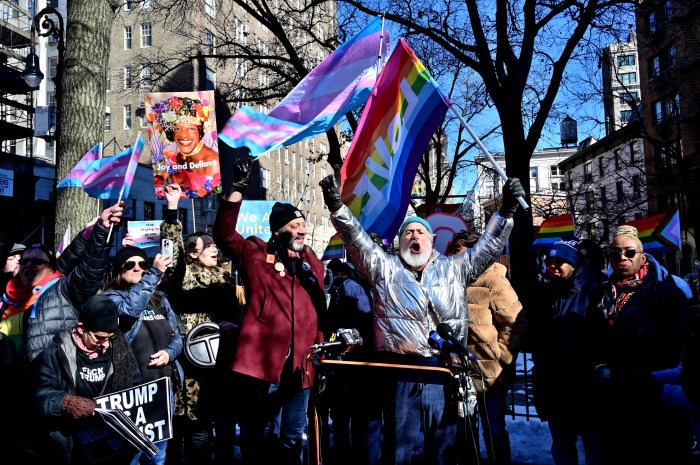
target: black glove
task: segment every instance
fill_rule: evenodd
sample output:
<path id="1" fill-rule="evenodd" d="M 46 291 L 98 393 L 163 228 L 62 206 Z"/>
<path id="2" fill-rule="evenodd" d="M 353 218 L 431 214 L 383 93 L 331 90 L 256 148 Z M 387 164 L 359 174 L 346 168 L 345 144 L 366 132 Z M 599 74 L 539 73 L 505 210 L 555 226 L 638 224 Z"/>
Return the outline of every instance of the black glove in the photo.
<path id="1" fill-rule="evenodd" d="M 325 203 L 331 212 L 334 212 L 340 209 L 343 205 L 340 193 L 340 176 L 336 174 L 332 175 L 329 175 L 322 179 L 319 184 L 322 189 Z"/>
<path id="2" fill-rule="evenodd" d="M 519 205 L 517 197 L 525 197 L 525 192 L 518 178 L 513 177 L 508 179 L 503 188 L 503 200 L 502 205 L 499 211 L 500 215 L 506 218 L 512 218 L 516 211 Z"/>
<path id="3" fill-rule="evenodd" d="M 78 420 L 92 416 L 94 412 L 96 404 L 93 400 L 88 398 L 67 394 L 64 398 L 62 403 L 63 411 L 72 417 L 73 419 Z"/>
<path id="4" fill-rule="evenodd" d="M 232 173 L 232 177 L 233 181 L 231 190 L 243 193 L 247 188 L 249 184 L 251 175 L 251 168 L 253 159 L 249 158 L 239 158 L 234 163 Z"/>

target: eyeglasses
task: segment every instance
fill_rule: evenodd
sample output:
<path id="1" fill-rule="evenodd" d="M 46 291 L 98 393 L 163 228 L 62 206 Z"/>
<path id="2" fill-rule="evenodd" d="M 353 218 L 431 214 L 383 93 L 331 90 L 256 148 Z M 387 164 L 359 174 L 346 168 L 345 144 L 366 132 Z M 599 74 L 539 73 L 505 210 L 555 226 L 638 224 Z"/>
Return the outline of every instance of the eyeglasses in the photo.
<path id="1" fill-rule="evenodd" d="M 555 266 L 560 266 L 566 262 L 560 258 L 556 257 L 550 257 L 546 259 L 545 260 L 545 264 L 546 266 L 550 266 L 553 264 L 557 265 Z"/>
<path id="2" fill-rule="evenodd" d="M 101 344 L 107 341 L 112 341 L 116 335 L 112 334 L 107 336 L 102 336 L 93 334 L 92 331 L 87 330 L 87 332 L 96 343 Z"/>
<path id="3" fill-rule="evenodd" d="M 143 260 L 138 260 L 140 261 L 128 261 L 123 264 L 122 267 L 125 271 L 131 270 L 138 264 L 139 267 L 144 271 L 147 267 L 147 262 Z"/>
<path id="4" fill-rule="evenodd" d="M 30 263 L 35 266 L 38 266 L 51 263 L 49 261 L 39 258 L 23 258 L 19 259 L 19 261 L 20 266 L 25 266 Z"/>
<path id="5" fill-rule="evenodd" d="M 627 249 L 622 251 L 614 250 L 608 250 L 605 252 L 607 257 L 612 260 L 616 261 L 620 261 L 623 255 L 627 258 L 632 259 L 639 253 L 644 253 L 643 251 L 639 251 L 632 249 Z"/>

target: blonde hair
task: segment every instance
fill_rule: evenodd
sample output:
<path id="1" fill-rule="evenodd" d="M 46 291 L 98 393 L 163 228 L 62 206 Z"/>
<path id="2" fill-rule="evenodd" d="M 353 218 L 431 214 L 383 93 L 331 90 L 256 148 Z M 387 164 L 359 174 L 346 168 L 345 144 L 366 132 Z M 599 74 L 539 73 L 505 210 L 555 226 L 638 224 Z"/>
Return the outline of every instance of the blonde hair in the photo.
<path id="1" fill-rule="evenodd" d="M 641 250 L 643 250 L 643 246 L 638 236 L 638 230 L 634 226 L 628 225 L 620 225 L 615 231 L 613 235 L 613 240 L 619 237 L 628 237 L 634 240 L 637 244 Z"/>

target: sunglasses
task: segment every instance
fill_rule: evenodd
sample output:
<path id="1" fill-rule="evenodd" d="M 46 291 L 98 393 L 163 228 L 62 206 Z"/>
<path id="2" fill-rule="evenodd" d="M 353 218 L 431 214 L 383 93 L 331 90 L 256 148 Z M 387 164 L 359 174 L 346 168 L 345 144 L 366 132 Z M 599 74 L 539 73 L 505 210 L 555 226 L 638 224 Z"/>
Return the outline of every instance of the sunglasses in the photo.
<path id="1" fill-rule="evenodd" d="M 22 258 L 20 259 L 19 260 L 19 264 L 23 266 L 25 266 L 30 263 L 35 266 L 38 266 L 51 263 L 49 261 L 39 258 Z"/>
<path id="2" fill-rule="evenodd" d="M 613 250 L 608 250 L 605 252 L 607 257 L 612 260 L 617 261 L 621 260 L 623 255 L 627 258 L 632 259 L 639 253 L 643 253 L 643 251 L 639 251 L 632 249 L 628 249 L 623 251 Z"/>
<path id="3" fill-rule="evenodd" d="M 545 264 L 546 266 L 550 266 L 553 264 L 560 266 L 567 262 L 557 257 L 551 257 L 546 259 L 545 260 Z"/>
<path id="4" fill-rule="evenodd" d="M 139 267 L 144 271 L 147 267 L 147 262 L 143 260 L 138 260 L 140 261 L 128 261 L 123 264 L 122 267 L 125 271 L 131 270 L 138 264 Z"/>
<path id="5" fill-rule="evenodd" d="M 95 342 L 99 343 L 103 343 L 107 341 L 112 341 L 116 335 L 112 334 L 107 336 L 102 336 L 93 334 L 91 331 L 87 331 L 87 332 Z"/>

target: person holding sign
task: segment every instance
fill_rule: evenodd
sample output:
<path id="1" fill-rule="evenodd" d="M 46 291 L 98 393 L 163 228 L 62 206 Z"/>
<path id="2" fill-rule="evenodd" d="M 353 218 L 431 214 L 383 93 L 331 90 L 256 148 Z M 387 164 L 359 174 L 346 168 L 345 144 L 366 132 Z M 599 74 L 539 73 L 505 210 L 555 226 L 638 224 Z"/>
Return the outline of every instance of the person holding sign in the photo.
<path id="1" fill-rule="evenodd" d="M 181 369 L 176 359 L 182 351 L 183 343 L 178 328 L 176 317 L 165 294 L 156 289 L 172 257 L 157 254 L 153 261 L 153 266 L 149 267 L 148 258 L 143 250 L 137 247 L 129 246 L 120 250 L 116 255 L 111 279 L 105 288 L 104 294 L 115 302 L 119 310 L 120 327 L 133 351 L 144 382 L 154 381 L 159 378 L 177 376 Z M 137 452 L 134 463 L 162 465 L 165 461 L 167 440 L 156 442 L 158 452 L 151 460 Z"/>
<path id="2" fill-rule="evenodd" d="M 173 240 L 173 265 L 167 270 L 169 298 L 186 331 L 191 331 L 200 324 L 214 322 L 223 328 L 236 327 L 243 319 L 236 295 L 235 281 L 222 265 L 217 245 L 208 233 L 198 232 L 188 236 L 183 243 L 182 226 L 177 220 L 177 208 L 182 190 L 177 183 L 165 187 L 167 206 L 161 226 L 161 238 Z M 231 407 L 232 397 L 229 392 L 235 388 L 230 385 L 230 371 L 220 372 L 217 368 L 196 366 L 194 362 L 181 357 L 185 375 L 184 386 L 176 386 L 175 397 L 174 438 L 171 442 L 169 457 L 179 453 L 184 440 L 184 450 L 187 463 L 210 464 L 209 437 L 210 425 L 213 420 L 216 430 L 216 463 L 227 463 L 233 460 L 235 440 L 235 420 Z M 217 367 L 222 358 L 217 355 Z M 221 331 L 222 342 L 226 331 Z"/>
<path id="3" fill-rule="evenodd" d="M 77 463 L 90 463 L 87 453 L 79 444 L 84 443 L 75 436 L 94 414 L 95 406 L 94 397 L 129 388 L 140 383 L 141 377 L 133 354 L 118 326 L 118 307 L 110 298 L 103 295 L 96 295 L 87 300 L 81 307 L 77 323 L 72 328 L 57 335 L 50 346 L 44 349 L 36 359 L 33 366 L 36 372 L 35 403 L 38 414 L 44 420 L 34 425 L 33 436 L 39 430 L 46 436 L 37 442 L 40 446 L 38 463 L 65 465 Z M 130 452 L 130 456 L 118 455 L 111 460 L 100 463 L 128 464 L 134 454 Z"/>

